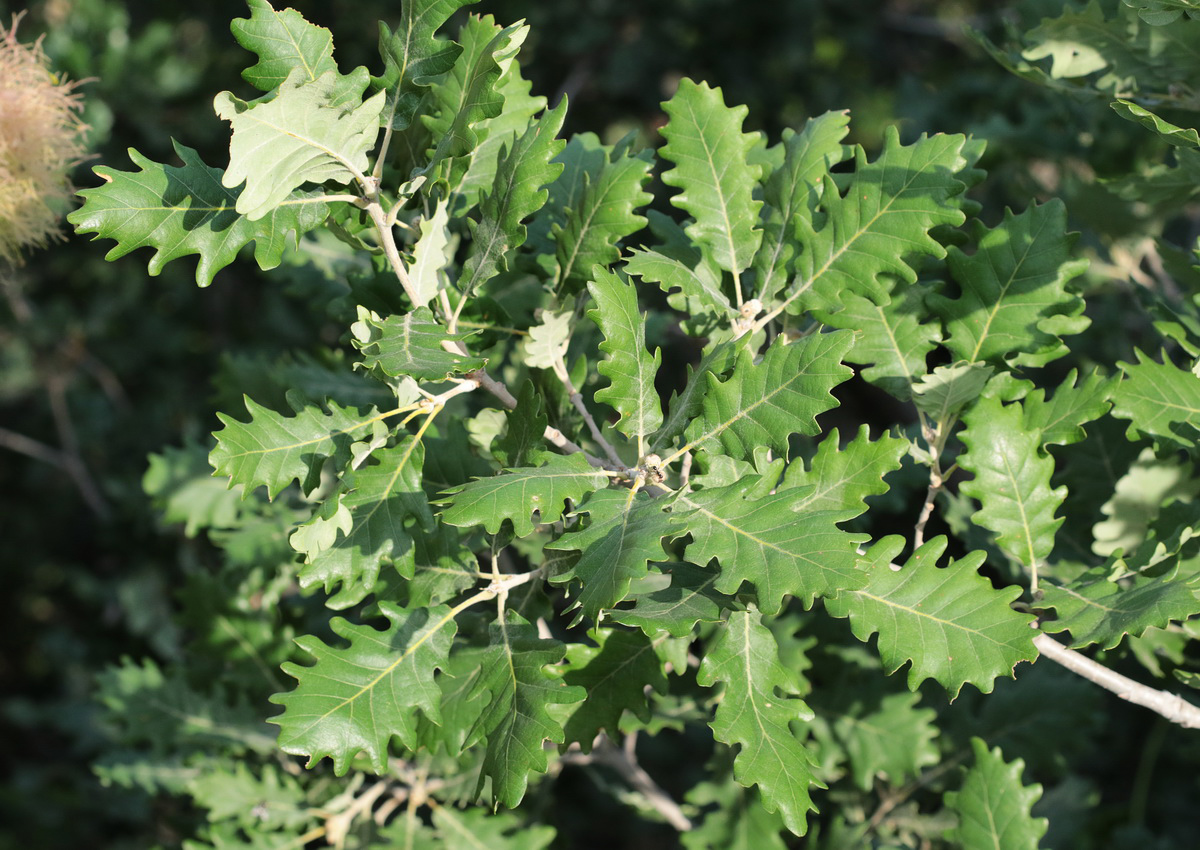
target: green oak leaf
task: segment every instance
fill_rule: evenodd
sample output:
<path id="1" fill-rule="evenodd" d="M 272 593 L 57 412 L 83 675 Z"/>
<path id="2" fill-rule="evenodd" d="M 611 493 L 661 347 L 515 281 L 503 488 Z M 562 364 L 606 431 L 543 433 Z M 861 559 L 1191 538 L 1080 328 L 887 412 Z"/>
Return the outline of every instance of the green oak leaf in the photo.
<path id="1" fill-rule="evenodd" d="M 506 254 L 526 241 L 527 232 L 523 220 L 537 211 L 546 203 L 548 192 L 544 187 L 554 182 L 564 167 L 553 159 L 562 149 L 563 143 L 556 138 L 565 116 L 566 98 L 554 109 L 546 112 L 517 139 L 501 158 L 491 190 L 480 203 L 480 219 L 472 232 L 472 242 L 458 280 L 458 287 L 466 298 L 479 285 L 507 267 Z"/>
<path id="2" fill-rule="evenodd" d="M 206 810 L 209 821 L 222 821 L 235 819 L 242 825 L 250 827 L 269 819 L 276 828 L 293 829 L 305 826 L 309 818 L 304 788 L 296 777 L 282 773 L 276 766 L 268 764 L 258 769 L 259 776 L 242 760 L 229 766 L 215 765 L 207 768 L 189 787 L 189 791 L 199 807 Z"/>
<path id="3" fill-rule="evenodd" d="M 254 240 L 254 256 L 262 270 L 278 267 L 286 246 L 325 221 L 329 208 L 316 193 L 285 193 L 280 204 L 263 217 L 253 221 L 235 211 L 241 191 L 223 186 L 223 171 L 206 166 L 194 149 L 172 142 L 183 166 L 162 165 L 147 159 L 131 147 L 127 152 L 139 171 L 123 172 L 101 166 L 94 172 L 106 181 L 103 185 L 79 192 L 85 203 L 66 217 L 79 234 L 96 233 L 95 238 L 112 239 L 117 243 L 104 258 L 111 261 L 145 246 L 155 250 L 148 263 L 148 273 L 155 277 L 169 261 L 193 254 L 199 255 L 195 281 L 201 286 L 210 285 L 216 272 L 233 262 L 242 247 Z"/>
<path id="4" fill-rule="evenodd" d="M 542 523 L 554 522 L 562 516 L 565 500 L 580 502 L 584 496 L 605 485 L 609 479 L 603 472 L 592 467 L 582 455 L 548 455 L 545 463 L 538 467 L 507 469 L 492 477 L 482 478 L 445 490 L 446 506 L 441 513 L 442 520 L 452 525 L 462 527 L 481 525 L 491 534 L 498 533 L 504 520 L 511 521 L 517 538 L 533 533 L 532 513 L 538 512 Z"/>
<path id="5" fill-rule="evenodd" d="M 516 468 L 534 465 L 547 456 L 545 449 L 545 430 L 549 420 L 542 407 L 542 398 L 533 382 L 528 381 L 523 383 L 517 397 L 517 406 L 507 413 L 506 430 L 492 445 L 492 453 L 504 468 Z"/>
<path id="6" fill-rule="evenodd" d="M 440 722 L 440 692 L 434 680 L 435 670 L 445 665 L 456 629 L 453 612 L 444 606 L 406 610 L 382 601 L 378 607 L 390 624 L 382 631 L 335 617 L 329 624 L 334 633 L 350 643 L 345 648 L 333 648 L 314 636 L 299 637 L 297 644 L 317 660 L 310 667 L 286 663 L 282 669 L 299 682 L 294 690 L 270 697 L 285 710 L 269 721 L 280 727 L 279 747 L 288 754 L 308 756 L 310 766 L 327 756 L 333 761 L 335 774 L 344 775 L 359 752 L 364 753 L 376 773 L 384 773 L 389 755 L 389 742 L 395 737 L 407 750 L 416 747 L 416 720 L 418 711 L 435 724 Z"/>
<path id="7" fill-rule="evenodd" d="M 461 50 L 450 69 L 430 83 L 430 104 L 422 108 L 422 122 L 437 142 L 425 171 L 430 170 L 446 159 L 467 156 L 480 144 L 484 121 L 501 116 L 505 100 L 498 87 L 505 70 L 512 64 L 529 31 L 529 27 L 516 24 L 502 28 L 496 25 L 493 17 L 470 15 L 459 35 Z"/>
<path id="8" fill-rule="evenodd" d="M 911 386 L 914 404 L 934 422 L 944 427 L 956 421 L 963 409 L 978 399 L 995 371 L 994 367 L 978 362 L 960 362 L 939 366 Z"/>
<path id="9" fill-rule="evenodd" d="M 468 747 L 486 738 L 486 752 L 476 794 L 481 792 L 485 778 L 491 779 L 492 799 L 509 807 L 516 807 L 524 796 L 530 772 L 546 772 L 550 756 L 542 742 L 562 743 L 566 737 L 556 707 L 581 702 L 587 694 L 583 688 L 564 684 L 560 678 L 545 669 L 561 661 L 566 651 L 560 641 L 540 639 L 535 628 L 512 613 L 506 618 L 489 626 L 489 644 L 480 662 L 480 674 L 472 690 L 487 695 L 483 710 L 467 738 Z"/>
<path id="10" fill-rule="evenodd" d="M 583 687 L 587 695 L 576 707 L 565 725 L 565 743 L 578 742 L 584 752 L 591 752 L 593 741 L 602 729 L 615 739 L 619 736 L 619 722 L 624 711 L 629 710 L 644 722 L 650 721 L 651 714 L 647 699 L 646 685 L 661 693 L 667 693 L 667 682 L 652 641 L 640 631 L 601 629 L 591 633 L 598 645 L 572 644 L 567 651 L 567 665 L 562 676 L 564 684 Z"/>
<path id="11" fill-rule="evenodd" d="M 432 215 L 418 221 L 420 235 L 413 247 L 413 259 L 407 270 L 415 297 L 415 307 L 426 307 L 446 285 L 443 271 L 453 260 L 455 245 L 447 226 L 449 220 L 448 201 L 443 199 L 438 202 Z"/>
<path id="12" fill-rule="evenodd" d="M 951 246 L 947 265 L 962 291 L 956 300 L 933 294 L 928 298 L 931 309 L 945 320 L 948 337 L 944 344 L 956 359 L 971 362 L 1008 362 L 1013 365 L 1041 366 L 1068 353 L 1059 336 L 1080 333 L 1091 323 L 1083 314 L 1084 300 L 1067 288 L 1068 282 L 1086 269 L 1086 260 L 1072 257 L 1074 237 L 1067 235 L 1065 206 L 1057 199 L 1042 205 L 1034 205 L 1018 216 L 1007 210 L 1003 223 L 989 230 L 978 224 L 976 231 L 978 247 L 970 256 Z"/>
<path id="13" fill-rule="evenodd" d="M 608 269 L 620 256 L 618 244 L 622 239 L 639 231 L 645 226 L 647 219 L 634 213 L 654 198 L 642 188 L 650 176 L 652 161 L 647 154 L 630 155 L 626 146 L 615 149 L 595 174 L 584 173 L 582 192 L 565 211 L 563 224 L 555 222 L 551 227 L 557 265 L 556 281 L 560 287 L 570 281 L 586 281 L 592 274 L 592 267 L 598 265 Z"/>
<path id="14" fill-rule="evenodd" d="M 597 307 L 588 314 L 605 336 L 599 347 L 607 355 L 596 369 L 611 382 L 609 386 L 595 393 L 595 399 L 611 406 L 621 415 L 614 427 L 637 442 L 639 459 L 646 453 L 647 438 L 661 427 L 663 419 L 660 400 L 654 383 L 661 361 L 661 350 L 650 355 L 646 346 L 646 325 L 644 315 L 639 307 L 635 287 L 616 274 L 597 265 L 587 286 Z"/>
<path id="15" fill-rule="evenodd" d="M 972 517 L 973 521 L 995 533 L 997 545 L 1027 568 L 1035 569 L 1042 565 L 1053 549 L 1055 533 L 1064 520 L 1054 516 L 1067 494 L 1066 487 L 1050 488 L 1050 480 L 1054 473 L 1054 460 L 1042 450 L 1042 432 L 1026 428 L 1023 407 L 1018 403 L 1005 405 L 997 397 L 984 397 L 963 416 L 968 428 L 960 436 L 968 451 L 958 457 L 958 465 L 975 476 L 961 485 L 960 492 L 978 501 L 981 507 Z"/>
<path id="16" fill-rule="evenodd" d="M 796 314 L 809 307 L 820 307 L 831 315 L 843 304 L 842 293 L 855 293 L 881 306 L 888 303 L 893 279 L 912 285 L 917 279 L 915 268 L 925 256 L 944 258 L 946 249 L 929 232 L 942 225 L 959 226 L 965 219 L 960 196 L 966 187 L 958 175 L 967 164 L 964 135 L 921 137 L 911 145 L 902 145 L 894 126 L 886 131 L 883 152 L 869 164 L 860 148 L 856 154 L 854 175 L 844 191 L 839 191 L 831 176 L 826 175 L 819 210 L 824 215 L 795 218 L 801 250 L 794 263 L 795 276 L 780 306 Z"/>
<path id="17" fill-rule="evenodd" d="M 1153 577 L 1136 574 L 1117 581 L 1111 580 L 1108 567 L 1098 567 L 1083 574 L 1066 586 L 1043 583 L 1041 607 L 1054 608 L 1058 616 L 1055 620 L 1042 622 L 1042 630 L 1053 633 L 1071 631 L 1071 647 L 1080 648 L 1095 643 L 1103 649 L 1112 649 L 1128 635 L 1139 637 L 1150 627 L 1165 628 L 1173 621 L 1182 622 L 1200 611 L 1200 603 L 1195 594 L 1197 588 L 1195 577 L 1177 575 L 1173 569 L 1169 574 Z"/>
<path id="18" fill-rule="evenodd" d="M 451 70 L 461 52 L 461 46 L 451 41 L 435 38 L 435 33 L 460 8 L 477 0 L 404 0 L 400 4 L 400 18 L 394 31 L 384 23 L 380 22 L 379 51 L 385 66 L 383 74 L 371 80 L 374 87 L 386 91 L 388 104 L 385 112 L 393 129 L 402 130 L 410 125 L 418 110 L 423 96 L 432 79 Z"/>
<path id="19" fill-rule="evenodd" d="M 869 539 L 864 535 L 852 535 L 837 528 L 836 523 L 853 517 L 848 511 L 797 510 L 797 503 L 811 494 L 805 489 L 786 489 L 754 499 L 746 497 L 744 483 L 679 496 L 676 503 L 689 510 L 687 529 L 693 538 L 685 553 L 691 562 L 703 565 L 716 558 L 722 569 L 714 587 L 722 593 L 735 594 L 744 580 L 754 584 L 762 610 L 769 615 L 779 612 L 784 596 L 793 595 L 808 609 L 816 597 L 861 587 L 866 583 L 866 574 L 857 569 L 857 546 Z"/>
<path id="20" fill-rule="evenodd" d="M 335 538 L 322 545 L 298 549 L 305 553 L 307 561 L 296 577 L 303 588 L 321 584 L 328 593 L 340 584 L 340 590 L 325 603 L 329 608 L 342 609 L 358 603 L 373 590 L 382 565 L 392 562 L 403 576 L 412 579 L 414 566 L 413 539 L 405 526 L 408 518 L 415 518 L 427 533 L 433 526 L 434 520 L 421 485 L 424 448 L 414 437 L 408 436 L 396 445 L 373 453 L 374 464 L 360 468 L 344 482 L 345 491 L 336 495 L 340 510 L 346 511 L 347 521 Z M 297 536 L 293 535 L 293 545 L 297 544 Z"/>
<path id="21" fill-rule="evenodd" d="M 697 683 L 708 688 L 722 682 L 724 688 L 711 725 L 716 739 L 739 749 L 734 764 L 734 776 L 742 786 L 757 786 L 767 811 L 779 813 L 788 829 L 801 836 L 807 831 L 807 812 L 816 810 L 809 793 L 811 787 L 824 787 L 813 773 L 814 763 L 803 743 L 790 728 L 790 722 L 811 720 L 814 714 L 797 695 L 802 690 L 796 674 L 781 664 L 775 638 L 762 622 L 762 616 L 752 608 L 746 611 L 733 612 L 706 652 L 697 672 Z"/>
<path id="22" fill-rule="evenodd" d="M 1200 377 L 1190 371 L 1177 367 L 1168 360 L 1160 363 L 1154 361 L 1138 349 L 1136 364 L 1122 363 L 1118 364 L 1124 374 L 1122 379 L 1113 392 L 1112 416 L 1130 421 L 1128 439 L 1135 440 L 1144 435 L 1171 440 L 1188 447 L 1196 445 L 1197 432 L 1200 428 Z"/>
<path id="23" fill-rule="evenodd" d="M 763 244 L 753 259 L 757 280 L 757 298 L 766 304 L 787 284 L 792 260 L 798 249 L 795 221 L 797 217 L 811 218 L 825 187 L 823 178 L 831 167 L 843 161 L 848 154 L 848 148 L 840 143 L 849 131 L 849 113 L 831 112 L 809 119 L 800 134 L 786 128 L 782 134 L 783 163 L 767 175 L 763 191 Z"/>
<path id="24" fill-rule="evenodd" d="M 975 551 L 941 569 L 935 564 L 948 545 L 945 537 L 934 538 L 919 548 L 899 570 L 890 563 L 906 544 L 902 537 L 891 536 L 874 545 L 864 556 L 868 582 L 862 589 L 846 591 L 824 602 L 827 611 L 835 617 L 848 617 L 855 636 L 864 641 L 878 631 L 878 650 L 888 673 L 911 661 L 908 682 L 911 690 L 930 677 L 944 686 L 952 698 L 969 682 L 987 694 L 998 676 L 1011 676 L 1016 663 L 1035 660 L 1033 616 L 1012 610 L 1009 603 L 1022 593 L 1017 585 L 998 589 L 977 572 L 986 555 Z"/>
<path id="25" fill-rule="evenodd" d="M 931 708 L 919 708 L 920 693 L 901 692 L 884 695 L 869 713 L 846 711 L 833 720 L 833 731 L 848 755 L 853 782 L 863 791 L 870 791 L 881 776 L 893 785 L 900 785 L 905 779 L 918 776 L 922 768 L 938 762 L 939 756 L 936 743 L 940 731 L 935 724 L 936 712 Z"/>
<path id="26" fill-rule="evenodd" d="M 242 72 L 242 78 L 261 91 L 270 92 L 283 84 L 296 69 L 301 69 L 305 81 L 313 81 L 329 71 L 338 71 L 334 60 L 332 35 L 328 29 L 310 23 L 295 9 L 275 10 L 267 0 L 246 0 L 251 12 L 251 18 L 234 18 L 229 27 L 240 45 L 258 56 L 260 61 Z"/>
<path id="27" fill-rule="evenodd" d="M 664 631 L 676 638 L 691 635 L 698 623 L 718 623 L 724 611 L 732 606 L 733 598 L 717 591 L 714 586 L 720 574 L 719 570 L 699 567 L 685 561 L 663 566 L 663 572 L 671 576 L 670 586 L 645 593 L 633 593 L 634 607 L 613 609 L 608 615 L 613 621 L 640 628 L 648 635 L 652 636 Z"/>
<path id="28" fill-rule="evenodd" d="M 367 154 L 378 134 L 379 115 L 384 103 L 382 91 L 362 103 L 361 94 L 368 80 L 365 69 L 351 88 L 336 71 L 328 71 L 314 81 L 307 81 L 302 67 L 294 70 L 271 101 L 247 103 L 224 91 L 213 101 L 217 116 L 231 122 L 233 135 L 230 147 L 230 165 L 221 182 L 229 188 L 245 185 L 235 204 L 237 211 L 253 221 L 266 216 L 302 184 L 331 181 L 345 185 L 368 170 Z"/>
<path id="29" fill-rule="evenodd" d="M 832 429 L 808 464 L 798 459 L 789 464 L 779 488 L 807 487 L 809 491 L 798 495 L 792 505 L 794 512 L 838 511 L 856 517 L 867 510 L 866 499 L 886 493 L 888 489 L 884 477 L 898 469 L 910 443 L 903 438 L 890 434 L 882 434 L 876 439 L 871 439 L 869 426 L 862 425 L 856 437 L 843 447 L 839 445 L 840 435 L 838 429 Z"/>
<path id="30" fill-rule="evenodd" d="M 837 404 L 830 391 L 851 376 L 852 371 L 841 362 L 853 341 L 853 334 L 845 331 L 814 334 L 790 344 L 781 336 L 769 347 L 759 364 L 748 349 L 742 349 L 732 375 L 723 383 L 710 371 L 706 376 L 708 387 L 702 401 L 702 412 L 685 430 L 686 447 L 716 452 L 722 451 L 737 459 L 747 459 L 756 447 L 766 446 L 783 456 L 787 456 L 789 438 L 793 433 L 812 434 L 817 433 L 816 416 Z"/>
<path id="31" fill-rule="evenodd" d="M 976 763 L 968 770 L 959 792 L 946 792 L 944 798 L 947 808 L 958 814 L 959 824 L 947 833 L 947 837 L 965 850 L 992 850 L 1003 847 L 1007 850 L 1037 850 L 1040 838 L 1048 829 L 1048 821 L 1031 816 L 1031 809 L 1041 795 L 1041 785 L 1024 786 L 1021 780 L 1024 763 L 1019 759 L 1006 763 L 999 748 L 989 750 L 985 742 L 977 737 L 971 741 Z"/>
<path id="32" fill-rule="evenodd" d="M 390 316 L 382 320 L 371 317 L 354 324 L 355 344 L 363 353 L 363 362 L 367 369 L 377 368 L 390 377 L 409 376 L 418 380 L 441 381 L 453 375 L 464 374 L 481 368 L 487 363 L 484 358 L 448 351 L 441 343 L 446 342 L 460 343 L 469 337 L 469 333 L 451 334 L 437 321 L 429 307 L 420 307 L 407 314 Z"/>
<path id="33" fill-rule="evenodd" d="M 927 358 L 942 339 L 942 328 L 937 321 L 922 321 L 925 294 L 919 286 L 901 286 L 898 298 L 894 293 L 881 305 L 868 298 L 853 292 L 840 293 L 840 308 L 835 312 L 814 309 L 813 314 L 819 321 L 831 327 L 855 331 L 855 343 L 846 356 L 846 361 L 865 366 L 861 373 L 866 380 L 905 402 L 912 398 L 915 384 L 925 375 Z"/>
<path id="34" fill-rule="evenodd" d="M 779 812 L 768 812 L 763 803 L 761 794 L 753 788 L 744 788 L 728 775 L 722 782 L 703 782 L 691 789 L 685 798 L 689 804 L 706 807 L 703 818 L 690 830 L 679 835 L 682 845 L 689 850 L 786 850 L 787 846 L 780 833 L 786 828 Z"/>
<path id="35" fill-rule="evenodd" d="M 1119 98 L 1111 106 L 1115 112 L 1122 117 L 1139 124 L 1151 130 L 1171 146 L 1194 149 L 1200 148 L 1200 135 L 1195 128 L 1184 128 L 1165 120 L 1149 110 L 1131 101 Z"/>
<path id="36" fill-rule="evenodd" d="M 566 533 L 546 546 L 547 550 L 576 550 L 583 554 L 569 569 L 554 576 L 552 580 L 557 583 L 578 582 L 582 584 L 575 595 L 574 607 L 598 623 L 601 610 L 613 607 L 628 596 L 631 581 L 646 575 L 648 561 L 667 559 L 662 542 L 684 533 L 685 527 L 679 517 L 664 511 L 662 502 L 630 490 L 601 490 L 594 493 L 576 512 L 590 514 L 590 522 L 585 528 Z"/>
<path id="37" fill-rule="evenodd" d="M 749 164 L 748 153 L 758 140 L 758 134 L 742 134 L 742 124 L 748 111 L 745 106 L 727 107 L 720 89 L 684 78 L 671 99 L 662 105 L 670 120 L 660 131 L 668 142 L 658 153 L 675 166 L 662 174 L 663 183 L 682 190 L 670 199 L 672 204 L 686 211 L 695 221 L 686 228 L 689 235 L 709 253 L 720 267 L 733 273 L 736 281 L 740 272 L 749 267 L 762 241 L 762 232 L 757 226 L 761 202 L 752 195 L 761 173 L 760 166 Z"/>
<path id="38" fill-rule="evenodd" d="M 292 416 L 282 415 L 245 397 L 245 403 L 252 420 L 244 424 L 222 413 L 216 415 L 225 427 L 215 433 L 217 444 L 211 452 L 210 460 L 217 474 L 230 477 L 230 486 L 243 485 L 243 498 L 259 486 L 266 486 L 271 500 L 294 480 L 303 483 L 308 490 L 326 460 L 333 457 L 338 464 L 349 459 L 351 443 L 384 417 L 373 411 L 367 414 L 329 402 L 327 412 L 318 406 L 304 403 L 300 397 L 289 394 L 289 400 L 297 413 Z"/>
<path id="39" fill-rule="evenodd" d="M 1110 398 L 1118 382 L 1117 376 L 1104 377 L 1097 370 L 1079 382 L 1077 370 L 1072 369 L 1061 382 L 1050 400 L 1045 399 L 1045 389 L 1038 388 L 1030 392 L 1022 401 L 1025 429 L 1040 431 L 1042 445 L 1070 445 L 1084 440 L 1088 436 L 1082 425 L 1100 418 L 1108 411 L 1111 405 Z"/>

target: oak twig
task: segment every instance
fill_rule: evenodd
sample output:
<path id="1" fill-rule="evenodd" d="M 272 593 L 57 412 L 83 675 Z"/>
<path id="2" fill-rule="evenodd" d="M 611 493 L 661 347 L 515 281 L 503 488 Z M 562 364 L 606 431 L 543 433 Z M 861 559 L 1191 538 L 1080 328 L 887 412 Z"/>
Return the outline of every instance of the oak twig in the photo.
<path id="1" fill-rule="evenodd" d="M 1200 708 L 1176 694 L 1139 683 L 1102 665 L 1082 654 L 1063 645 L 1048 635 L 1040 632 L 1034 639 L 1034 644 L 1042 655 L 1071 671 L 1108 690 L 1127 701 L 1147 708 L 1172 722 L 1185 728 L 1200 728 Z"/>

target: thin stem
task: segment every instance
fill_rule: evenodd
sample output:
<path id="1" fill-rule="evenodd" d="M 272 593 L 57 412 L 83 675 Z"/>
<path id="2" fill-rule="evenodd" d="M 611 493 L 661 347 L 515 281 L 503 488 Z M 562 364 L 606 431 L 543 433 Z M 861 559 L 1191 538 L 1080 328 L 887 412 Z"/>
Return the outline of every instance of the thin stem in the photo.
<path id="1" fill-rule="evenodd" d="M 1160 718 L 1147 736 L 1133 781 L 1133 786 L 1130 793 L 1129 816 L 1131 824 L 1144 825 L 1154 770 L 1166 739 L 1167 732 L 1170 726 Z"/>
<path id="2" fill-rule="evenodd" d="M 1185 728 L 1200 728 L 1200 708 L 1175 694 L 1139 683 L 1096 662 L 1084 655 L 1063 645 L 1045 633 L 1040 633 L 1032 640 L 1042 656 L 1046 657 L 1088 680 L 1112 692 L 1122 699 L 1149 709 L 1170 721 Z"/>
<path id="3" fill-rule="evenodd" d="M 623 462 L 613 447 L 602 434 L 595 420 L 583 401 L 582 394 L 574 387 L 561 356 L 553 361 L 553 370 L 569 394 L 570 401 L 583 418 L 589 429 L 595 442 L 601 446 L 610 462 L 619 467 L 623 466 Z"/>
<path id="4" fill-rule="evenodd" d="M 397 279 L 403 288 L 409 299 L 414 305 L 418 303 L 416 292 L 399 252 L 393 233 L 377 195 L 366 204 L 365 209 L 376 226 L 385 255 Z"/>
<path id="5" fill-rule="evenodd" d="M 632 735 L 625 738 L 625 746 L 616 747 L 606 735 L 601 734 L 597 739 L 591 754 L 585 754 L 577 750 L 570 751 L 561 757 L 561 763 L 584 766 L 596 763 L 611 768 L 636 791 L 640 793 L 651 807 L 661 815 L 672 827 L 681 832 L 690 831 L 694 825 L 674 800 L 636 761 L 636 738 Z"/>

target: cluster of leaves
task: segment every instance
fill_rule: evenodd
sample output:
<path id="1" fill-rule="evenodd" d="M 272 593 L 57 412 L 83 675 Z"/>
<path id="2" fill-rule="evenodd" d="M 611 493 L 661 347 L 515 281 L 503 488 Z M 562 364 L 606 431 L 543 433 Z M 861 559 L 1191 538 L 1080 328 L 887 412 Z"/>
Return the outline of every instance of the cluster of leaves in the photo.
<path id="1" fill-rule="evenodd" d="M 923 136 L 907 144 L 892 130 L 875 158 L 845 143 L 850 116 L 827 112 L 774 142 L 744 129 L 746 109 L 726 105 L 720 90 L 685 79 L 667 102 L 659 151 L 584 135 L 558 139 L 566 108 L 532 96 L 516 59 L 527 29 L 469 16 L 453 42 L 436 36 L 463 0 L 408 2 L 397 27 L 380 27 L 380 74 L 338 68 L 329 32 L 258 0 L 232 32 L 258 59 L 243 75 L 259 96 L 217 95 L 215 112 L 232 126 L 228 166 L 217 169 L 180 144 L 178 166 L 130 153 L 137 171 L 97 168 L 104 181 L 70 218 L 78 231 L 115 241 L 109 258 L 150 247 L 150 272 L 193 254 L 202 286 L 252 241 L 259 267 L 306 264 L 344 286 L 332 309 L 344 319 L 340 354 L 272 369 L 265 394 L 222 419 L 210 460 L 222 482 L 198 473 L 196 449 L 159 456 L 145 482 L 168 515 L 222 547 L 229 569 L 189 591 L 197 640 L 227 647 L 228 670 L 170 670 L 129 662 L 107 674 L 102 689 L 120 747 L 100 768 L 109 781 L 190 796 L 210 817 L 197 846 L 277 846 L 301 841 L 540 847 L 554 838 L 524 798 L 572 764 L 611 766 L 649 816 L 674 825 L 686 847 L 775 846 L 818 825 L 821 847 L 945 840 L 963 846 L 1034 847 L 1046 829 L 1020 757 L 1046 759 L 1046 738 L 1071 745 L 1089 730 L 1084 708 L 1060 728 L 1035 721 L 1039 669 L 997 686 L 1037 655 L 1035 635 L 1067 633 L 1076 648 L 1188 631 L 1198 565 L 1190 474 L 1200 377 L 1168 356 L 1088 369 L 1069 344 L 1090 328 L 1063 204 L 1035 204 L 987 227 L 967 191 L 981 182 L 982 142 L 959 135 Z M 638 763 L 657 739 L 707 728 L 710 765 L 679 806 Z M 890 431 L 846 417 L 834 394 L 865 385 L 905 413 Z M 278 607 L 302 624 L 291 690 L 273 683 L 293 634 L 249 614 Z M 1177 355 L 1200 353 L 1185 309 L 1164 327 Z M 245 695 L 277 702 L 278 750 Z M 964 720 L 944 704 L 958 696 L 989 708 Z M 1021 716 L 1019 732 L 986 713 Z M 309 773 L 277 750 L 308 759 Z"/>

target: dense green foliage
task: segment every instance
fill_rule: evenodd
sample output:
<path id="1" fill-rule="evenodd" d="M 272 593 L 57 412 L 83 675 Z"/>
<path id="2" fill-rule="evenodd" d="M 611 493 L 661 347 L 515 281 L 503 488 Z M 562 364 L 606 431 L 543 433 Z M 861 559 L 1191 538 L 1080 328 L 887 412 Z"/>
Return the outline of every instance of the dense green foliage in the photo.
<path id="1" fill-rule="evenodd" d="M 1200 34 L 1189 0 L 1097 3 L 971 37 L 997 103 L 955 112 L 977 84 L 963 78 L 920 101 L 903 133 L 853 95 L 812 109 L 815 94 L 739 105 L 717 59 L 707 75 L 668 74 L 650 104 L 627 98 L 554 98 L 523 75 L 598 38 L 575 71 L 583 77 L 642 36 L 572 17 L 504 26 L 504 4 L 469 10 L 467 0 L 408 0 L 370 43 L 342 42 L 344 23 L 254 1 L 229 13 L 240 73 L 170 145 L 149 111 L 129 155 L 106 151 L 69 221 L 109 251 L 85 290 L 45 291 L 83 241 L 14 276 L 7 399 L 48 395 L 43 420 L 83 467 L 54 484 L 71 507 L 90 495 L 84 550 L 53 539 L 44 516 L 11 538 L 33 556 L 29 588 L 17 597 L 48 624 L 24 679 L 45 690 L 5 704 L 6 721 L 72 741 L 106 789 L 89 815 L 117 840 L 193 848 L 334 846 L 1035 847 L 1191 846 L 1192 731 L 1170 726 L 1038 656 L 1048 634 L 1166 692 L 1194 682 L 1197 551 L 1192 475 L 1200 404 L 1200 275 L 1193 268 L 1196 98 L 1185 81 Z M 47 777 L 35 751 L 17 754 L 7 807 L 54 788 L 69 808 L 88 779 Z M 658 45 L 721 3 L 639 17 Z M 95 339 L 138 364 L 128 388 L 89 349 Z M 785 61 L 818 65 L 843 48 L 817 38 Z M 64 607 L 93 614 L 100 599 L 115 613 L 106 623 L 68 628 Z M 180 65 L 179 88 L 208 97 L 199 60 Z M 151 527 L 128 469 L 146 470 L 140 486 L 173 535 Z M 155 54 L 152 27 L 109 66 Z M 836 12 L 797 4 L 816 31 L 841 23 Z M 96 2 L 80 8 L 118 31 L 118 7 Z M 595 89 L 621 90 L 621 72 L 608 66 Z M 891 19 L 950 33 L 938 17 Z M 50 841 L 35 814 L 20 834 Z M 45 469 L 18 467 L 33 491 Z M 849 61 L 831 88 L 856 83 Z"/>

